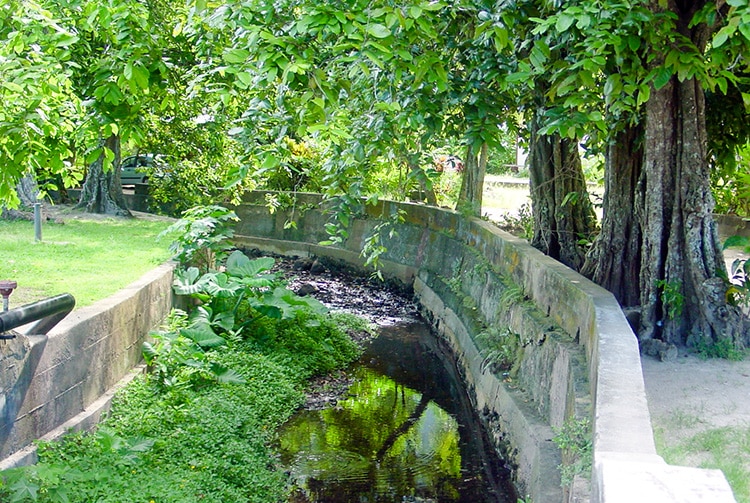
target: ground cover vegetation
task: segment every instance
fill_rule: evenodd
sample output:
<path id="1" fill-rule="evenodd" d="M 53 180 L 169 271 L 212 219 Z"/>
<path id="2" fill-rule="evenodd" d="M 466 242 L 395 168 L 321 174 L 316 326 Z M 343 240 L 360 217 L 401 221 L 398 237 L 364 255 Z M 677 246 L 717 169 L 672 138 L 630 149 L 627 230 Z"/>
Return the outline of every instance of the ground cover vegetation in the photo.
<path id="1" fill-rule="evenodd" d="M 0 198 L 12 206 L 27 190 L 28 173 L 40 183 L 76 184 L 86 175 L 81 205 L 92 211 L 122 212 L 118 165 L 122 149 L 157 151 L 172 159 L 175 175 L 154 182 L 153 190 L 164 203 L 175 190 L 189 198 L 237 198 L 246 187 L 322 191 L 337 204 L 332 219 L 333 242 L 346 236 L 346 224 L 365 202 L 387 194 L 440 203 L 436 190 L 443 179 L 433 161 L 436 153 L 449 153 L 461 159 L 460 184 L 451 183 L 460 212 L 481 215 L 483 177 L 494 153 L 509 149 L 517 135 L 527 148 L 534 223 L 532 244 L 611 290 L 623 306 L 639 309 L 638 337 L 691 346 L 729 342 L 739 350 L 746 343 L 746 321 L 738 308 L 727 301 L 728 284 L 713 216 L 716 199 L 725 211 L 746 211 L 747 88 L 750 8 L 744 0 L 673 2 L 630 0 L 552 3 L 536 1 L 417 0 L 397 6 L 384 2 L 235 1 L 141 2 L 130 0 L 10 1 L 1 9 L 3 115 L 0 119 L 3 171 Z M 605 158 L 603 220 L 596 222 L 586 189 L 580 151 Z M 668 304 L 675 298 L 684 299 L 682 310 Z"/>
<path id="2" fill-rule="evenodd" d="M 187 228 L 175 244 L 182 267 L 175 279 L 175 292 L 185 297 L 186 310 L 175 309 L 159 330 L 154 331 L 142 349 L 149 372 L 139 376 L 116 397 L 111 411 L 94 434 L 70 434 L 61 441 L 39 445 L 39 464 L 5 471 L 0 479 L 0 496 L 3 501 L 20 502 L 151 501 L 156 502 L 233 501 L 264 502 L 283 500 L 287 481 L 269 445 L 277 429 L 303 401 L 307 379 L 340 368 L 357 358 L 361 350 L 348 334 L 352 331 L 369 331 L 366 321 L 340 313 L 331 313 L 314 299 L 295 296 L 270 269 L 275 261 L 270 258 L 250 259 L 238 250 L 226 254 L 226 242 L 211 238 L 227 235 L 232 212 L 214 206 L 203 211 L 193 210 L 191 219 L 174 224 L 174 230 Z M 196 255 L 213 257 L 202 271 L 191 264 Z M 201 253 L 204 248 L 212 249 L 212 254 Z"/>
<path id="3" fill-rule="evenodd" d="M 704 468 L 721 470 L 726 477 L 739 503 L 750 503 L 750 440 L 750 428 L 738 426 L 713 427 L 702 431 L 682 434 L 682 431 L 687 431 L 704 421 L 698 411 L 691 412 L 677 411 L 669 417 L 668 426 L 671 432 L 680 432 L 679 440 L 670 442 L 665 428 L 655 430 L 655 438 L 658 450 L 667 462 L 674 465 L 697 466 Z"/>

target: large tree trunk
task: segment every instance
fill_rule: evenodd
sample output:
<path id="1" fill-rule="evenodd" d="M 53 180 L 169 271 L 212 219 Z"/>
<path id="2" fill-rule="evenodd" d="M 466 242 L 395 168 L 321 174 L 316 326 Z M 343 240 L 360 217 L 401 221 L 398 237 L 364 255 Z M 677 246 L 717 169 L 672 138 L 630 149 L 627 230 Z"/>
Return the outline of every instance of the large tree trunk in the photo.
<path id="1" fill-rule="evenodd" d="M 529 156 L 530 188 L 534 221 L 534 234 L 532 245 L 554 258 L 576 270 L 580 269 L 584 262 L 585 250 L 579 241 L 591 239 L 596 227 L 596 220 L 586 187 L 576 142 L 556 135 L 538 135 L 538 126 L 535 120 L 531 126 L 531 138 Z"/>
<path id="2" fill-rule="evenodd" d="M 627 128 L 618 134 L 607 150 L 605 174 L 605 190 L 603 204 L 603 215 L 600 232 L 587 256 L 581 273 L 613 293 L 622 306 L 633 307 L 640 305 L 639 280 L 640 276 L 642 239 L 640 225 L 635 215 L 636 201 L 642 201 L 639 191 L 643 164 L 643 128 L 639 125 Z"/>
<path id="3" fill-rule="evenodd" d="M 726 271 L 716 226 L 712 216 L 714 204 L 711 192 L 706 149 L 705 111 L 703 90 L 695 79 L 680 82 L 674 77 L 665 87 L 653 91 L 646 108 L 647 120 L 645 143 L 645 183 L 643 211 L 640 216 L 643 233 L 642 263 L 640 284 L 642 309 L 640 339 L 658 338 L 669 343 L 694 345 L 700 341 L 711 342 L 727 337 L 741 346 L 741 315 L 738 309 L 727 304 L 725 296 L 727 287 L 719 273 Z"/>
<path id="4" fill-rule="evenodd" d="M 32 174 L 28 173 L 20 179 L 15 188 L 17 196 L 20 202 L 20 209 L 10 209 L 3 206 L 0 212 L 0 217 L 7 219 L 24 219 L 29 217 L 27 211 L 33 208 L 35 203 L 38 202 L 39 189 L 36 180 Z"/>
<path id="5" fill-rule="evenodd" d="M 36 180 L 32 174 L 26 174 L 19 182 L 16 187 L 16 191 L 22 207 L 33 208 L 35 203 L 40 202 L 38 197 L 39 195 L 39 187 Z"/>
<path id="6" fill-rule="evenodd" d="M 132 215 L 125 203 L 120 180 L 120 137 L 112 134 L 105 142 L 104 147 L 114 153 L 114 158 L 111 169 L 105 172 L 103 168 L 104 154 L 100 155 L 98 159 L 93 163 L 89 167 L 86 179 L 82 189 L 80 199 L 76 207 L 85 209 L 86 212 L 107 214 L 132 217 Z"/>
<path id="7" fill-rule="evenodd" d="M 727 339 L 739 347 L 743 346 L 742 314 L 738 308 L 726 303 L 727 286 L 720 275 L 726 271 L 715 222 L 712 216 L 714 201 L 711 193 L 707 147 L 704 92 L 696 78 L 680 82 L 675 75 L 662 89 L 653 90 L 646 106 L 646 119 L 643 204 L 640 216 L 643 240 L 640 289 L 642 314 L 639 335 L 640 339 L 659 338 L 668 343 L 693 345 Z M 705 1 L 678 3 L 670 0 L 668 7 L 676 16 L 676 25 L 681 34 L 690 39 L 701 52 L 704 48 L 710 35 L 710 29 L 704 24 L 690 26 L 694 13 L 703 7 Z M 652 9 L 660 9 L 659 3 L 653 3 Z"/>
<path id="8" fill-rule="evenodd" d="M 481 216 L 484 181 L 486 170 L 488 154 L 488 144 L 483 144 L 480 149 L 479 153 L 473 152 L 472 146 L 467 146 L 464 162 L 464 169 L 461 186 L 456 208 L 457 210 L 472 216 Z"/>

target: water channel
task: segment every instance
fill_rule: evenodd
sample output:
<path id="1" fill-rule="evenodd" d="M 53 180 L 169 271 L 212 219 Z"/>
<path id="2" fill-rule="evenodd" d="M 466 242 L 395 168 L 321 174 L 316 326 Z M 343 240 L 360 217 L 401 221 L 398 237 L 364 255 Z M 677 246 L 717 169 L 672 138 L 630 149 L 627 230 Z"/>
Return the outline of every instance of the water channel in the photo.
<path id="1" fill-rule="evenodd" d="M 384 289 L 366 285 L 361 281 L 351 284 L 346 278 L 318 277 L 305 283 L 316 290 L 315 296 L 334 308 L 350 299 L 354 311 L 376 321 L 379 336 L 367 343 L 362 359 L 347 372 L 348 390 L 327 408 L 314 407 L 301 410 L 286 424 L 280 434 L 279 444 L 282 462 L 297 487 L 291 503 L 400 503 L 407 502 L 516 503 L 516 496 L 509 481 L 509 473 L 495 453 L 468 398 L 451 355 L 407 301 Z"/>

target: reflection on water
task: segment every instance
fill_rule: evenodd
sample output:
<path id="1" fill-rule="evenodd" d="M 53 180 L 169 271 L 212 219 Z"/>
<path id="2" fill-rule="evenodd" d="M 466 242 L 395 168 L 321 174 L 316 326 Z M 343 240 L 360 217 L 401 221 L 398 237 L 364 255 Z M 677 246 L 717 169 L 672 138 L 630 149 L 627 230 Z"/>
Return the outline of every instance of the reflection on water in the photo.
<path id="1" fill-rule="evenodd" d="M 339 401 L 336 407 L 320 411 L 302 411 L 288 422 L 281 434 L 280 445 L 283 464 L 288 468 L 305 501 L 330 503 L 428 501 L 472 503 L 515 501 L 506 477 L 487 445 L 451 363 L 438 347 L 437 342 L 423 323 L 410 324 L 383 328 L 354 371 L 356 378 L 347 398 Z"/>

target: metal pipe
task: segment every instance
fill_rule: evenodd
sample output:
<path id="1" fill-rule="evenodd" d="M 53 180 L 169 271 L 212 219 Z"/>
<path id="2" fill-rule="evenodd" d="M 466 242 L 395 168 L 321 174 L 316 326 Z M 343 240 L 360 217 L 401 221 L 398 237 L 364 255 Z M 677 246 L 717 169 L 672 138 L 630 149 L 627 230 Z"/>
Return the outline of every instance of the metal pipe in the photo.
<path id="1" fill-rule="evenodd" d="M 37 324 L 28 331 L 29 334 L 45 334 L 67 315 L 71 312 L 75 305 L 75 300 L 72 295 L 66 293 L 45 299 L 3 312 L 0 312 L 0 339 L 8 339 L 16 337 L 13 335 L 5 335 L 5 332 L 29 323 L 39 320 Z"/>

